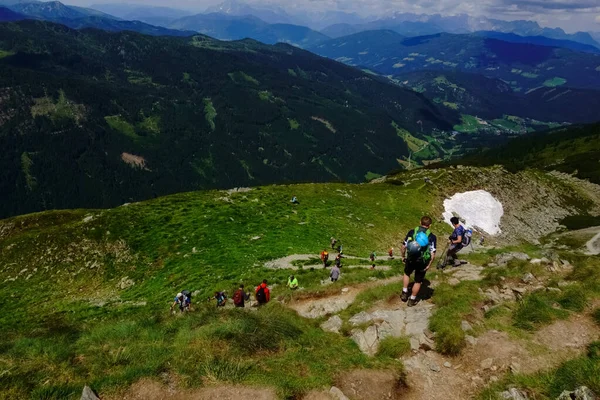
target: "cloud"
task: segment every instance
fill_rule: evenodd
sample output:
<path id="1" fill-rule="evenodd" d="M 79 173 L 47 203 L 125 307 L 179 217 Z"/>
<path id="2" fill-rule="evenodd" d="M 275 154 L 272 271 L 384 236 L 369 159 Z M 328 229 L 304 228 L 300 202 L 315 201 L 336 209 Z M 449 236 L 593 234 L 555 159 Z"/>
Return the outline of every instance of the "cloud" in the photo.
<path id="1" fill-rule="evenodd" d="M 595 21 L 598 23 L 600 23 L 600 15 L 598 15 L 597 17 L 596 15 Z"/>

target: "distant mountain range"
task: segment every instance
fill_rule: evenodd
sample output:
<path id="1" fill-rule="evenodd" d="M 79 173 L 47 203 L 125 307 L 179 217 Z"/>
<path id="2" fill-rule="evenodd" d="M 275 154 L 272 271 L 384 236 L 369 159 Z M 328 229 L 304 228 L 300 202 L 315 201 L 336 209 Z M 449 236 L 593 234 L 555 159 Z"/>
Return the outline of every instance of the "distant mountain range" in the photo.
<path id="1" fill-rule="evenodd" d="M 497 120 L 509 115 L 540 121 L 550 121 L 576 123 L 595 122 L 599 120 L 597 111 L 600 107 L 600 91 L 596 90 L 544 86 L 523 93 L 515 92 L 509 83 L 479 74 L 451 71 L 433 71 L 429 70 L 405 73 L 394 77 L 399 84 L 421 93 L 435 103 L 458 111 L 462 114 L 472 115 L 487 120 Z M 523 129 L 519 122 L 511 121 L 509 117 L 504 122 L 497 121 L 506 128 L 518 131 Z"/>
<path id="2" fill-rule="evenodd" d="M 124 20 L 133 21 L 139 21 L 158 26 L 167 26 L 174 21 L 180 18 L 194 14 L 193 13 L 177 9 L 166 7 L 146 6 L 138 4 L 116 3 L 110 4 L 95 4 L 90 7 L 95 9 L 114 16 Z"/>
<path id="3" fill-rule="evenodd" d="M 62 24 L 75 29 L 94 28 L 109 31 L 132 31 L 155 36 L 190 36 L 196 34 L 196 32 L 190 31 L 176 30 L 152 25 L 138 21 L 126 21 L 105 13 L 92 9 L 78 7 L 68 6 L 56 1 L 52 2 L 19 3 L 10 5 L 11 9 L 0 7 L 0 21 L 14 21 L 26 19 L 37 19 L 50 21 Z"/>
<path id="4" fill-rule="evenodd" d="M 552 39 L 573 41 L 600 48 L 600 42 L 595 40 L 588 32 L 579 32 L 569 35 L 559 28 L 542 28 L 537 22 L 524 20 L 506 21 L 491 19 L 484 17 L 472 17 L 465 14 L 453 16 L 442 16 L 438 14 L 432 15 L 404 13 L 397 13 L 390 17 L 360 24 L 343 23 L 330 26 L 320 31 L 328 36 L 335 38 L 370 30 L 391 30 L 406 36 L 421 36 L 446 32 L 460 34 L 484 31 L 511 33 L 522 36 L 542 36 Z"/>
<path id="5" fill-rule="evenodd" d="M 327 36 L 303 26 L 299 26 L 286 24 L 269 24 L 256 17 L 250 16 L 240 17 L 217 13 L 210 14 L 200 14 L 184 17 L 169 24 L 169 28 L 184 30 L 192 30 L 222 40 L 237 40 L 247 38 L 251 38 L 267 44 L 274 44 L 280 42 L 288 43 L 301 47 L 306 47 L 311 46 L 329 39 Z"/>
<path id="6" fill-rule="evenodd" d="M 175 192 L 207 188 L 224 188 L 280 182 L 319 181 L 359 181 L 402 167 L 398 160 L 410 156 L 409 143 L 422 143 L 428 137 L 450 131 L 461 118 L 455 111 L 437 107 L 417 92 L 394 85 L 390 81 L 285 44 L 270 46 L 251 40 L 224 42 L 200 35 L 189 38 L 147 36 L 131 32 L 109 33 L 98 30 L 77 31 L 54 23 L 30 20 L 0 24 L 0 146 L 0 194 L 0 217 L 51 208 L 110 206 Z M 439 159 L 436 147 L 426 154 Z"/>
<path id="7" fill-rule="evenodd" d="M 514 91 L 523 93 L 536 88 L 546 86 L 553 87 L 562 86 L 573 88 L 600 90 L 600 55 L 573 51 L 565 48 L 550 47 L 527 43 L 513 43 L 486 37 L 480 34 L 451 34 L 445 33 L 427 36 L 408 38 L 389 30 L 363 32 L 353 35 L 331 40 L 309 48 L 318 54 L 352 65 L 367 68 L 386 76 L 394 76 L 408 72 L 425 70 L 458 71 L 481 74 L 491 78 L 501 79 L 509 84 Z"/>

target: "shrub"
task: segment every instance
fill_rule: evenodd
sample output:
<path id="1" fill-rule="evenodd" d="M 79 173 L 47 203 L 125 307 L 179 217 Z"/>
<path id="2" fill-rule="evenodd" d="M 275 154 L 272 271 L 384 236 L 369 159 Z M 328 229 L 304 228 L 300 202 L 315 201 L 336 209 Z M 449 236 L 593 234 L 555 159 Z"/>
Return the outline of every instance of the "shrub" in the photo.
<path id="1" fill-rule="evenodd" d="M 557 318 L 566 318 L 569 314 L 565 310 L 557 309 L 552 306 L 553 302 L 547 294 L 534 293 L 524 298 L 519 305 L 513 316 L 514 325 L 520 328 L 528 330 L 534 330 L 541 325 L 548 324 Z"/>
<path id="2" fill-rule="evenodd" d="M 411 349 L 409 339 L 406 337 L 395 337 L 389 336 L 380 341 L 379 348 L 377 354 L 378 357 L 389 358 L 398 358 L 408 353 Z"/>

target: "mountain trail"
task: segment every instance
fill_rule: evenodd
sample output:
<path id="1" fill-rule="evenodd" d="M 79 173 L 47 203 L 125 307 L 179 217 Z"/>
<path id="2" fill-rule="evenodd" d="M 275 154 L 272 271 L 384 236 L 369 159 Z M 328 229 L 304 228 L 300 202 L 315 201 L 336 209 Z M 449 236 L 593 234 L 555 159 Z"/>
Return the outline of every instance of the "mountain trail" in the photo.
<path id="1" fill-rule="evenodd" d="M 307 318 L 319 318 L 331 314 L 335 314 L 349 307 L 354 301 L 359 294 L 368 289 L 402 281 L 402 276 L 396 276 L 392 278 L 377 280 L 352 286 L 343 286 L 340 293 L 316 298 L 306 298 L 290 302 L 287 306 L 296 311 L 301 316 Z"/>
<path id="2" fill-rule="evenodd" d="M 266 262 L 264 265 L 265 268 L 274 269 L 287 269 L 296 270 L 300 269 L 323 268 L 318 254 L 294 254 Z M 370 268 L 371 264 L 356 264 L 352 265 L 350 260 L 368 261 L 370 259 L 353 256 L 343 255 L 342 262 L 343 268 Z M 296 261 L 310 261 L 315 259 L 315 264 L 299 266 L 292 264 Z M 391 266 L 379 265 L 375 268 L 382 270 L 390 270 Z M 374 261 L 381 260 L 391 260 L 387 257 L 376 257 Z M 333 261 L 335 257 L 331 257 L 331 254 L 328 263 L 329 265 L 333 265 Z"/>
<path id="3" fill-rule="evenodd" d="M 418 400 L 422 399 L 443 400 L 459 400 L 472 397 L 485 386 L 498 380 L 507 372 L 531 374 L 543 370 L 551 370 L 563 362 L 583 354 L 588 344 L 600 338 L 600 330 L 588 316 L 574 315 L 568 320 L 556 322 L 541 329 L 533 335 L 532 341 L 510 337 L 507 333 L 491 330 L 480 335 L 465 348 L 458 357 L 447 357 L 432 351 L 419 351 L 403 359 L 407 373 L 407 382 L 409 389 L 403 396 L 402 400 Z M 569 343 L 565 345 L 565 338 L 569 338 Z"/>
<path id="4" fill-rule="evenodd" d="M 105 400 L 175 400 L 183 398 L 191 400 L 209 400 L 213 399 L 226 400 L 237 400 L 243 398 L 258 400 L 278 400 L 279 398 L 274 389 L 262 387 L 258 388 L 240 385 L 225 385 L 209 386 L 197 389 L 182 389 L 177 385 L 171 384 L 167 385 L 151 379 L 143 378 L 128 388 L 126 392 L 115 395 L 101 396 Z"/>

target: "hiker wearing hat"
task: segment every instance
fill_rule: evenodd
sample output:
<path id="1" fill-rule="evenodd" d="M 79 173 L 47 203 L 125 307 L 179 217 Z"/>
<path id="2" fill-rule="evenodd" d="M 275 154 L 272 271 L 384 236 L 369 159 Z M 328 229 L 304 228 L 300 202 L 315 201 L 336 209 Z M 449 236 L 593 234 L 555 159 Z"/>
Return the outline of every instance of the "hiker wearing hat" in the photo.
<path id="1" fill-rule="evenodd" d="M 297 278 L 294 277 L 294 275 L 291 275 L 288 280 L 287 285 L 291 290 L 295 290 L 298 289 L 298 282 Z"/>
<path id="2" fill-rule="evenodd" d="M 420 221 L 421 225 L 409 231 L 406 237 L 401 252 L 404 265 L 405 263 L 403 289 L 401 299 L 404 303 L 408 301 L 407 305 L 411 307 L 417 304 L 416 298 L 427 271 L 431 266 L 435 258 L 435 254 L 437 245 L 437 237 L 429 230 L 433 220 L 427 216 L 423 216 Z M 415 272 L 415 282 L 413 286 L 411 295 L 409 297 L 408 288 L 410 280 L 410 275 Z"/>
<path id="3" fill-rule="evenodd" d="M 187 295 L 188 291 L 184 291 L 177 293 L 177 294 L 174 299 L 174 301 L 171 305 L 170 310 L 173 311 L 173 309 L 178 305 L 181 312 L 190 311 L 191 307 L 191 300 L 190 296 Z M 187 293 L 182 293 L 185 292 Z"/>

